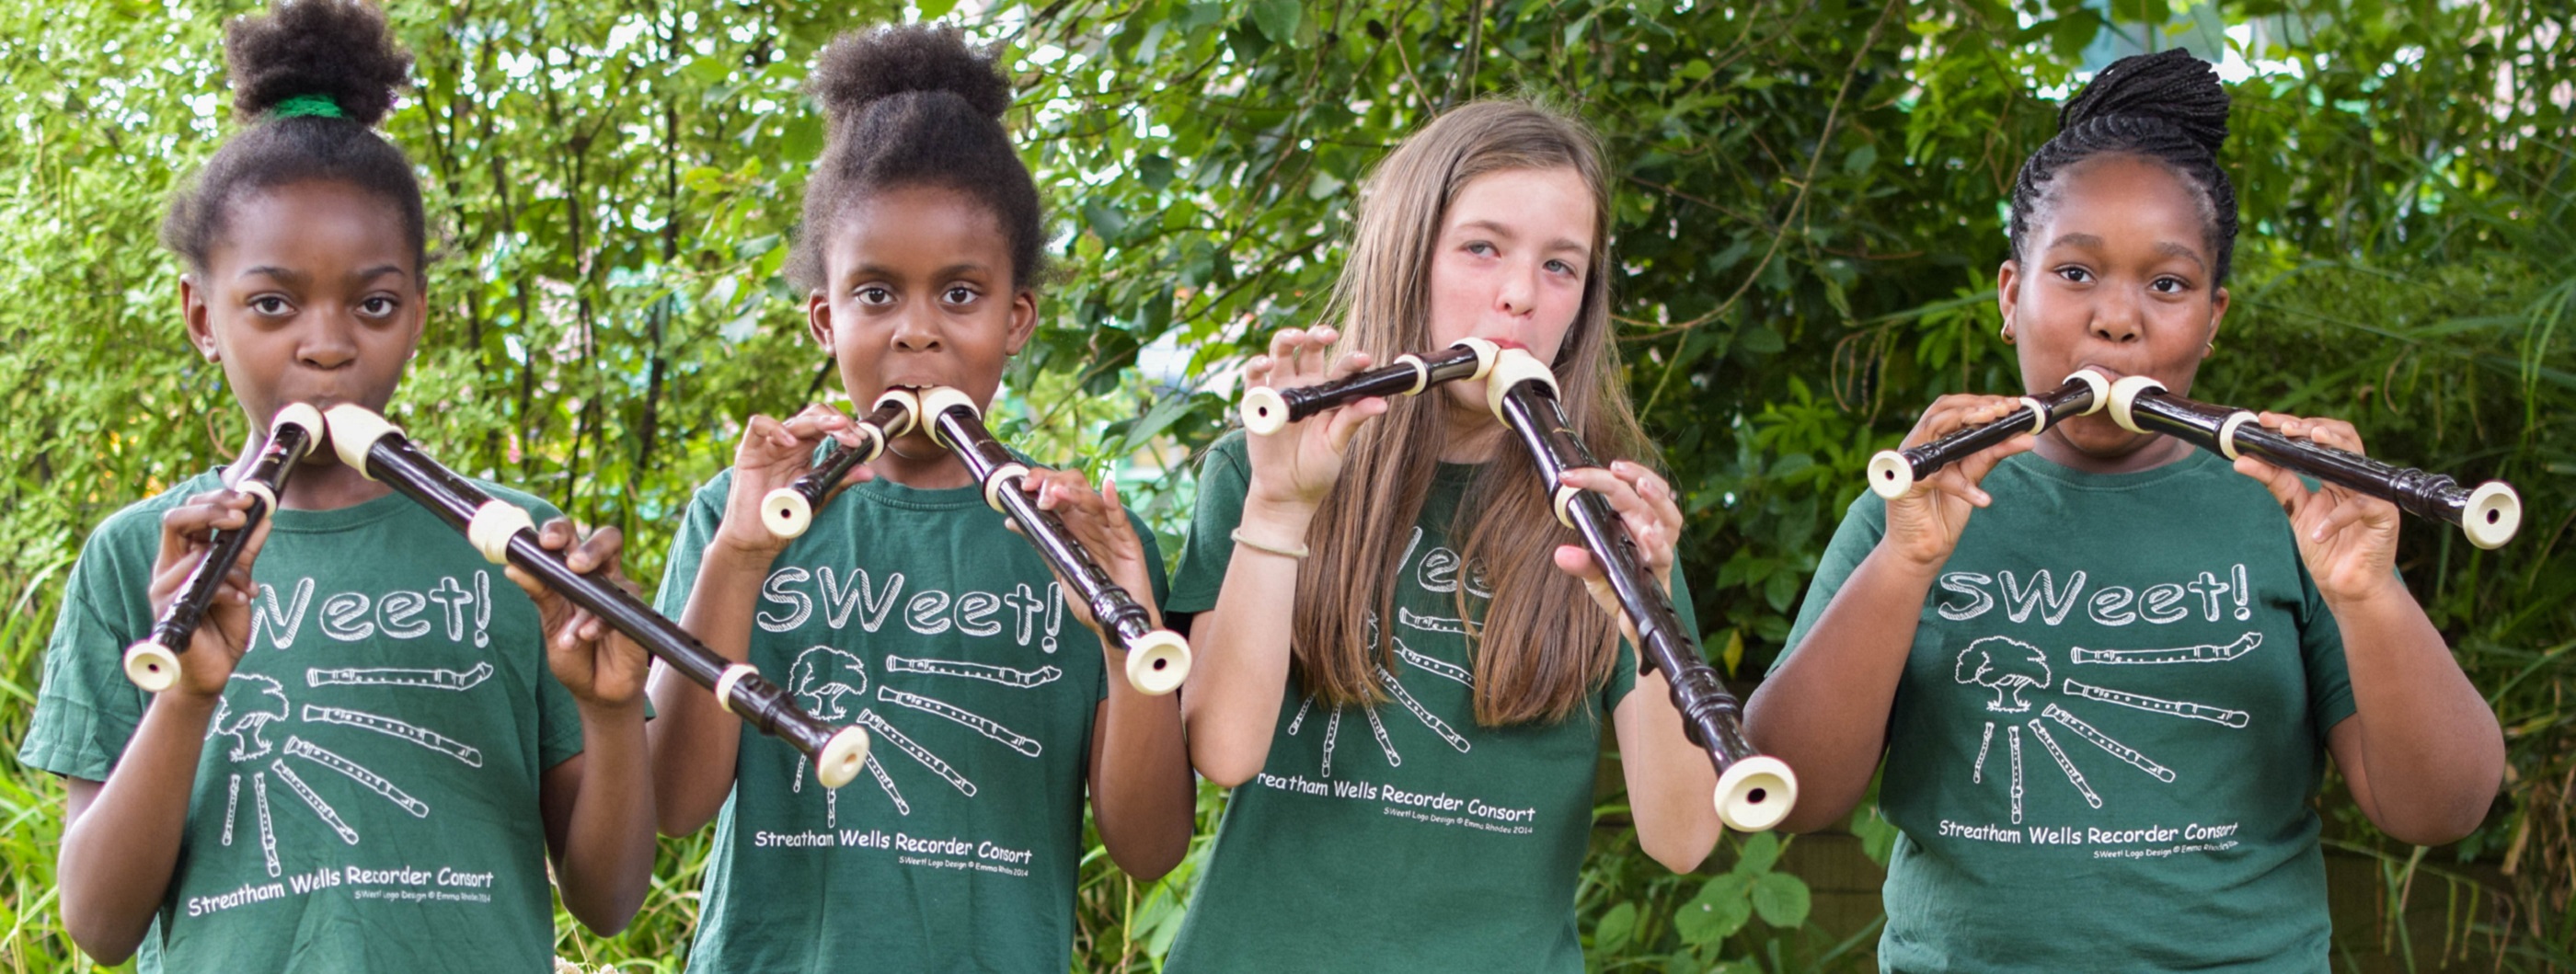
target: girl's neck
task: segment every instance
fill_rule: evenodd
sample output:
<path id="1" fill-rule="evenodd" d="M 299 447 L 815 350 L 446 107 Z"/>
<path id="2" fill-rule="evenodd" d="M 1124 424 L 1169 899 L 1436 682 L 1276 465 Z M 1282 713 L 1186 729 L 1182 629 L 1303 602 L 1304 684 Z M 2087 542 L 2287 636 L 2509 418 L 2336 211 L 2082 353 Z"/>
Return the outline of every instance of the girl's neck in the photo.
<path id="1" fill-rule="evenodd" d="M 356 470 L 340 462 L 327 442 L 318 443 L 287 479 L 278 499 L 280 508 L 294 510 L 333 510 L 357 505 L 384 496 L 392 490 L 387 485 L 366 478 Z M 223 470 L 221 476 L 227 486 L 238 484 L 256 464 L 267 443 L 267 431 L 260 429 L 250 433 L 236 459 Z"/>
<path id="2" fill-rule="evenodd" d="M 972 486 L 974 482 L 965 465 L 950 451 L 938 445 L 926 435 L 916 432 L 894 439 L 868 467 L 874 475 L 909 488 L 932 490 Z"/>
<path id="3" fill-rule="evenodd" d="M 1444 395 L 1440 400 L 1442 404 L 1441 463 L 1472 464 L 1488 462 L 1499 453 L 1507 433 L 1503 425 L 1488 412 L 1456 401 Z"/>

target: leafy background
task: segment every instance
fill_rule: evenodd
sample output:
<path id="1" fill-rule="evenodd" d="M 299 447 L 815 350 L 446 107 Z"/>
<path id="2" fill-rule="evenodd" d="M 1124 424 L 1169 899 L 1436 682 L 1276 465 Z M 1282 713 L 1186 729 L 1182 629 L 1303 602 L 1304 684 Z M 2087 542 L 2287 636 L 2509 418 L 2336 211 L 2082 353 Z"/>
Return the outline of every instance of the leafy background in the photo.
<path id="1" fill-rule="evenodd" d="M 726 462 L 741 419 L 837 393 L 778 271 L 821 126 L 797 85 L 834 32 L 893 19 L 952 17 L 1004 47 L 1022 93 L 1012 116 L 1059 231 L 1040 337 L 1012 368 L 997 426 L 1032 452 L 1116 476 L 1170 545 L 1192 498 L 1192 456 L 1223 430 L 1232 367 L 1268 329 L 1309 320 L 1337 268 L 1355 186 L 1383 150 L 1442 107 L 1498 92 L 1539 94 L 1587 115 L 1608 137 L 1619 179 L 1617 293 L 1628 376 L 1691 517 L 1684 547 L 1712 657 L 1747 682 L 1767 663 L 1870 451 L 1892 445 L 1934 395 L 2013 387 L 1991 295 L 2006 193 L 2019 160 L 2052 131 L 2055 101 L 2112 55 L 2182 43 L 2231 53 L 2236 135 L 2225 158 L 2245 208 L 2234 313 L 2196 396 L 2353 419 L 2378 453 L 2522 488 L 2528 521 L 2513 547 L 2483 554 L 2428 526 L 2409 527 L 2401 569 L 2507 727 L 2510 774 L 2483 829 L 2455 846 L 2421 850 L 2383 838 L 2328 789 L 2338 967 L 2544 969 L 2576 964 L 2570 805 L 2576 803 L 2576 558 L 2566 554 L 2576 472 L 2576 160 L 2576 6 L 2567 0 L 2249 0 L 2194 7 L 2154 0 L 1760 0 L 1741 4 L 1502 0 L 1024 2 L 709 0 L 395 2 L 420 84 L 387 126 L 420 166 L 435 224 L 434 324 L 396 416 L 456 466 L 546 495 L 586 522 L 624 528 L 647 580 L 688 490 Z M 86 531 L 108 512 L 224 458 L 244 426 L 217 373 L 185 352 L 175 313 L 177 266 L 152 240 L 168 195 L 229 129 L 216 37 L 244 0 L 0 1 L 0 441 L 0 742 L 23 735 L 62 576 Z M 1699 873 L 1672 877 L 1638 854 L 1610 768 L 1578 904 L 1594 967 L 1635 971 L 1868 969 L 1888 827 L 1864 808 L 1843 832 L 1731 840 Z M 88 970 L 56 925 L 51 882 L 60 785 L 11 763 L 0 781 L 0 970 Z M 1156 969 L 1199 859 L 1153 885 L 1130 882 L 1093 850 L 1082 891 L 1080 969 Z M 666 841 L 656 892 L 629 932 L 599 939 L 562 922 L 560 953 L 591 967 L 676 971 L 695 915 L 704 837 Z"/>

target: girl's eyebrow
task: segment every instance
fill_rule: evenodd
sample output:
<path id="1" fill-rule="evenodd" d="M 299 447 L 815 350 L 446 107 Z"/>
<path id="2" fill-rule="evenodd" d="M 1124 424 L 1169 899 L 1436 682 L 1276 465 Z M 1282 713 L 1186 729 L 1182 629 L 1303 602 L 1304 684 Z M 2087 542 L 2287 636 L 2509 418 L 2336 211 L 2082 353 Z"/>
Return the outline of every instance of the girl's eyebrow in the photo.
<path id="1" fill-rule="evenodd" d="M 303 272 L 282 267 L 259 265 L 244 269 L 237 277 L 243 278 L 265 276 L 290 285 L 300 285 L 309 281 L 309 276 Z"/>
<path id="2" fill-rule="evenodd" d="M 867 277 L 901 278 L 905 276 L 899 269 L 875 263 L 863 263 L 851 268 L 848 277 Z M 968 261 L 944 266 L 933 272 L 932 277 L 942 278 L 989 271 L 988 266 L 977 262 Z"/>
<path id="3" fill-rule="evenodd" d="M 270 265 L 259 265 L 247 268 L 240 273 L 239 277 L 265 276 L 289 285 L 299 286 L 308 283 L 312 276 L 302 271 Z M 394 264 L 383 264 L 361 270 L 351 275 L 349 280 L 363 282 L 386 276 L 406 276 L 406 269 Z"/>
<path id="4" fill-rule="evenodd" d="M 2185 244 L 2169 241 L 2159 241 L 2152 248 L 2160 255 L 2189 260 L 2205 271 L 2208 265 L 2199 251 Z M 2068 247 L 2096 250 L 2103 249 L 2107 245 L 2101 237 L 2083 233 L 2068 233 L 2057 238 L 2049 244 L 2049 249 Z"/>
<path id="5" fill-rule="evenodd" d="M 1494 236 L 1509 240 L 1518 239 L 1518 234 L 1508 226 L 1492 220 L 1475 220 L 1458 224 L 1457 230 L 1482 230 Z M 1543 248 L 1548 252 L 1571 252 L 1588 256 L 1590 249 L 1586 243 L 1564 238 L 1549 241 Z"/>
<path id="6" fill-rule="evenodd" d="M 2169 241 L 2157 242 L 2154 248 L 2158 253 L 2166 256 L 2187 259 L 2203 270 L 2208 268 L 2206 262 L 2197 250 L 2187 245 Z"/>

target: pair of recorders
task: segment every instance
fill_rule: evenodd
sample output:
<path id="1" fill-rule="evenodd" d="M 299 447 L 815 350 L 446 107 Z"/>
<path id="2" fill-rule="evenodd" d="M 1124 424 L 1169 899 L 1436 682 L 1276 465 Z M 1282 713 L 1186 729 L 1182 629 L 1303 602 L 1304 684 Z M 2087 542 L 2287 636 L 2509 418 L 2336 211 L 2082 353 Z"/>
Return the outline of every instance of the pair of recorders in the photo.
<path id="1" fill-rule="evenodd" d="M 1698 638 L 1684 627 L 1668 592 L 1655 579 L 1605 497 L 1564 483 L 1564 474 L 1573 469 L 1602 466 L 1576 433 L 1563 408 L 1552 371 L 1522 347 L 1469 338 L 1431 359 L 1408 355 L 1389 366 L 1320 385 L 1283 390 L 1255 387 L 1244 394 L 1246 428 L 1258 435 L 1271 435 L 1289 423 L 1365 397 L 1416 394 L 1444 381 L 1484 380 L 1487 407 L 1522 443 L 1551 492 L 1551 505 L 1559 522 L 1575 531 L 1601 568 L 1624 617 L 1637 634 L 1638 652 L 1646 667 L 1666 674 L 1671 700 L 1683 718 L 1686 736 L 1706 752 L 1719 777 L 1713 801 L 1722 823 L 1741 832 L 1763 831 L 1776 825 L 1793 809 L 1797 794 L 1796 775 L 1783 761 L 1757 752 L 1741 733 L 1742 707 L 1705 660 Z"/>
<path id="2" fill-rule="evenodd" d="M 2232 460 L 2247 454 L 2300 474 L 2391 502 L 2410 514 L 2455 525 L 2479 549 L 2495 549 L 2509 542 L 2520 528 L 2521 502 L 2511 485 L 2490 480 L 2473 488 L 2462 487 L 2454 478 L 2283 435 L 2262 425 L 2253 411 L 2198 402 L 2172 393 L 2152 377 L 2132 375 L 2112 381 L 2089 369 L 2076 372 L 2059 390 L 2023 398 L 2023 407 L 1994 421 L 1957 430 L 1932 441 L 1900 451 L 1884 451 L 1873 457 L 1868 468 L 1872 490 L 1891 500 L 1941 468 L 2024 432 L 2036 434 L 2062 419 L 2106 410 L 2113 423 L 2133 433 L 2169 435 Z"/>
<path id="3" fill-rule="evenodd" d="M 878 458 L 892 440 L 921 428 L 940 446 L 955 454 L 980 486 L 987 504 L 1013 521 L 1051 567 L 1085 603 L 1105 634 L 1125 656 L 1125 676 L 1132 687 L 1150 696 L 1171 693 L 1187 678 L 1192 658 L 1186 639 L 1177 632 L 1155 626 L 1152 614 L 1110 576 L 1052 512 L 1041 509 L 1023 486 L 1031 471 L 987 430 L 972 396 L 951 387 L 888 390 L 854 426 L 863 444 L 839 449 L 814 470 L 764 496 L 760 509 L 763 522 L 777 538 L 798 538 L 811 526 L 813 514 L 854 468 Z"/>
<path id="4" fill-rule="evenodd" d="M 530 513 L 516 505 L 496 498 L 425 454 L 396 426 L 364 406 L 343 403 L 324 414 L 334 451 L 341 461 L 368 478 L 385 483 L 460 531 L 489 562 L 516 566 L 638 644 L 688 679 L 712 691 L 719 706 L 764 733 L 784 740 L 813 761 L 818 782 L 834 789 L 854 779 L 868 758 L 869 736 L 857 726 L 833 727 L 798 707 L 789 693 L 760 676 L 754 666 L 725 659 L 600 572 L 585 574 L 572 570 L 564 553 L 544 549 Z"/>
<path id="5" fill-rule="evenodd" d="M 180 595 L 163 613 L 146 637 L 132 645 L 123 656 L 123 670 L 131 682 L 147 692 L 157 693 L 175 684 L 181 673 L 181 657 L 260 523 L 278 506 L 278 499 L 296 468 L 322 442 L 324 416 L 308 403 L 293 403 L 281 409 L 273 420 L 267 442 L 252 465 L 231 488 L 252 497 L 242 527 L 210 533 L 207 553 L 181 584 Z"/>

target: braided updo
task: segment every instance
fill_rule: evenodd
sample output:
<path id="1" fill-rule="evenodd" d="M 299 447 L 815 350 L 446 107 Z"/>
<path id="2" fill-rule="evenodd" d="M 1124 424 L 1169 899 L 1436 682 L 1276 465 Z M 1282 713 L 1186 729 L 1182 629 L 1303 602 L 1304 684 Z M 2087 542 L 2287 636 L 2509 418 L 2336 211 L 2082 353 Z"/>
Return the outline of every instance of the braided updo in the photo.
<path id="1" fill-rule="evenodd" d="M 161 230 L 162 242 L 203 273 L 213 243 L 222 236 L 233 203 L 262 191 L 305 181 L 325 180 L 350 184 L 384 201 L 398 215 L 418 269 L 425 265 L 425 219 L 420 186 L 405 153 L 373 129 L 394 107 L 395 93 L 407 83 L 412 57 L 398 46 L 381 11 L 358 0 L 282 0 L 265 16 L 236 19 L 227 26 L 225 47 L 237 115 L 248 127 L 226 141 L 172 204 Z M 312 103 L 319 109 L 293 113 L 280 110 L 288 102 Z"/>
<path id="2" fill-rule="evenodd" d="M 2032 154 L 2020 170 L 2011 200 L 2010 235 L 2013 259 L 2022 261 L 2033 228 L 2045 222 L 2055 201 L 2056 179 L 2076 164 L 2096 156 L 2124 154 L 2155 161 L 2174 173 L 2201 201 L 2206 245 L 2215 256 L 2214 285 L 2226 281 L 2239 222 L 2233 187 L 2215 159 L 2228 134 L 2229 98 L 2210 65 L 2181 48 L 2120 59 L 2106 68 L 2060 110 L 2060 132 Z"/>
<path id="3" fill-rule="evenodd" d="M 990 210 L 1008 240 L 1014 286 L 1025 286 L 1040 273 L 1044 238 L 1039 195 L 1029 171 L 1014 150 L 1001 119 L 1013 100 L 1009 80 L 999 72 L 993 52 L 972 50 L 954 27 L 904 26 L 845 34 L 825 48 L 807 89 L 828 115 L 829 141 L 807 184 L 801 226 L 788 269 L 791 279 L 811 289 L 826 286 L 822 254 L 829 227 L 848 209 L 876 192 L 909 186 L 933 186 L 957 191 Z"/>

